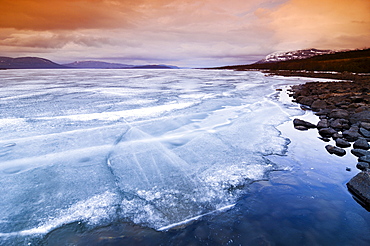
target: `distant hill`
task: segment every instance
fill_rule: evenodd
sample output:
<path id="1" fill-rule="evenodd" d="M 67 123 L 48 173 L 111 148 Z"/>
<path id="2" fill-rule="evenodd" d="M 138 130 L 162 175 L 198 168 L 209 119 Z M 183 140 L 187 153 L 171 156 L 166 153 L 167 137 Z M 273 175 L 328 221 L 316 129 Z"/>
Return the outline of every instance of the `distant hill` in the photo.
<path id="1" fill-rule="evenodd" d="M 131 65 L 116 63 L 110 63 L 98 61 L 74 61 L 76 62 L 66 64 L 62 64 L 65 66 L 71 68 L 82 68 L 101 69 L 115 69 L 130 68 L 133 66 Z"/>
<path id="2" fill-rule="evenodd" d="M 323 50 L 315 49 L 311 48 L 313 49 L 308 49 L 292 51 L 284 52 L 275 52 L 266 56 L 265 59 L 263 59 L 257 62 L 257 64 L 262 63 L 269 63 L 283 61 L 291 60 L 304 59 L 319 55 L 334 53 L 334 51 L 330 50 Z"/>
<path id="3" fill-rule="evenodd" d="M 349 51 L 337 52 L 330 54 L 319 55 L 304 59 L 298 59 L 266 63 L 258 63 L 246 65 L 242 65 L 219 67 L 215 69 L 226 69 L 249 70 L 257 69 L 258 70 L 285 70 L 298 71 L 302 70 L 311 71 L 328 71 L 343 72 L 366 73 L 370 73 L 370 49 L 366 49 L 362 50 L 355 50 Z"/>
<path id="4" fill-rule="evenodd" d="M 61 65 L 51 61 L 47 59 L 36 57 L 22 57 L 16 58 L 4 57 L 0 57 L 0 69 L 72 69 L 78 68 L 85 69 L 174 69 L 179 68 L 175 66 L 163 65 L 131 65 L 116 63 L 112 63 L 97 61 L 78 61 L 71 63 Z"/>
<path id="5" fill-rule="evenodd" d="M 49 60 L 43 58 L 33 57 L 22 57 L 16 58 L 4 57 L 0 57 L 0 68 L 3 69 L 55 69 L 66 68 L 65 66 L 55 63 Z"/>

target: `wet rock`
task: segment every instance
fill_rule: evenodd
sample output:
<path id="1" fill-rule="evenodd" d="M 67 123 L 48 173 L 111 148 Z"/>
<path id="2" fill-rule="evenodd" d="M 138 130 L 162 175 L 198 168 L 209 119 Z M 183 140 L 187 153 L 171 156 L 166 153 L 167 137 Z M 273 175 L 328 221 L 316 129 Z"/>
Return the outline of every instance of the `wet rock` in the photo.
<path id="1" fill-rule="evenodd" d="M 357 130 L 359 130 L 357 126 L 353 126 L 348 130 L 343 131 L 343 135 L 348 141 L 352 142 L 356 141 L 360 136 L 361 138 L 361 134 L 357 132 L 359 131 Z"/>
<path id="2" fill-rule="evenodd" d="M 359 130 L 359 133 L 365 137 L 368 138 L 370 138 L 370 131 L 365 129 L 366 128 L 361 127 Z"/>
<path id="3" fill-rule="evenodd" d="M 370 123 L 366 122 L 361 122 L 360 127 L 365 128 L 365 129 L 370 131 Z"/>
<path id="4" fill-rule="evenodd" d="M 366 155 L 361 157 L 358 159 L 360 162 L 365 162 L 370 163 L 370 155 Z"/>
<path id="5" fill-rule="evenodd" d="M 365 122 L 370 123 L 370 111 L 361 111 L 363 112 L 356 113 L 352 115 L 349 119 L 352 125 L 353 124 L 354 124 L 358 122 Z"/>
<path id="6" fill-rule="evenodd" d="M 299 126 L 294 126 L 294 128 L 301 131 L 305 131 L 309 129 L 307 127 L 298 125 Z"/>
<path id="7" fill-rule="evenodd" d="M 357 157 L 361 157 L 363 156 L 370 155 L 370 151 L 365 150 L 361 149 L 353 149 L 352 148 L 351 153 Z"/>
<path id="8" fill-rule="evenodd" d="M 358 162 L 356 166 L 359 170 L 365 171 L 369 169 L 370 168 L 370 164 L 366 162 Z M 370 190 L 370 187 L 369 188 Z"/>
<path id="9" fill-rule="evenodd" d="M 352 144 L 347 141 L 343 139 L 339 138 L 338 138 L 334 141 L 336 142 L 336 146 L 343 148 L 350 147 L 351 145 Z"/>
<path id="10" fill-rule="evenodd" d="M 344 149 L 334 146 L 330 145 L 326 145 L 325 147 L 327 151 L 331 154 L 334 154 L 339 156 L 343 156 L 347 153 L 346 152 Z"/>
<path id="11" fill-rule="evenodd" d="M 332 135 L 332 138 L 335 139 L 339 138 L 343 138 L 343 134 L 337 133 L 336 133 Z"/>
<path id="12" fill-rule="evenodd" d="M 296 118 L 296 119 L 293 120 L 293 123 L 295 127 L 298 126 L 303 126 L 307 128 L 316 128 L 316 125 L 306 121 L 302 120 Z"/>
<path id="13" fill-rule="evenodd" d="M 318 99 L 320 100 L 316 100 L 311 104 L 311 108 L 315 111 L 319 111 L 321 109 L 325 109 L 327 107 L 327 103 L 323 100 L 322 100 Z"/>
<path id="14" fill-rule="evenodd" d="M 318 122 L 317 127 L 319 129 L 323 128 L 327 128 L 329 127 L 328 120 L 326 119 L 322 119 Z"/>
<path id="15" fill-rule="evenodd" d="M 370 205 L 370 188 L 369 190 L 370 184 L 370 176 L 369 172 L 362 171 L 350 180 L 347 184 L 348 189 L 357 197 L 362 201 L 368 206 Z"/>
<path id="16" fill-rule="evenodd" d="M 353 147 L 356 149 L 362 149 L 366 150 L 370 149 L 370 146 L 366 140 L 366 139 L 363 138 L 359 138 L 354 142 Z"/>
<path id="17" fill-rule="evenodd" d="M 325 137 L 320 137 L 318 138 L 325 142 L 330 142 L 330 139 Z"/>
<path id="18" fill-rule="evenodd" d="M 337 118 L 344 119 L 348 119 L 349 115 L 350 114 L 346 111 L 348 110 L 340 109 L 334 109 L 330 112 L 329 117 L 332 118 Z"/>
<path id="19" fill-rule="evenodd" d="M 330 127 L 334 128 L 335 129 L 349 129 L 348 120 L 344 119 L 336 119 L 330 122 Z"/>
<path id="20" fill-rule="evenodd" d="M 324 137 L 331 137 L 332 135 L 337 133 L 338 132 L 331 128 L 323 128 L 319 130 L 319 134 Z"/>
<path id="21" fill-rule="evenodd" d="M 297 97 L 297 102 L 299 102 L 299 103 L 304 105 L 311 106 L 314 101 L 315 100 L 311 97 L 303 96 Z"/>

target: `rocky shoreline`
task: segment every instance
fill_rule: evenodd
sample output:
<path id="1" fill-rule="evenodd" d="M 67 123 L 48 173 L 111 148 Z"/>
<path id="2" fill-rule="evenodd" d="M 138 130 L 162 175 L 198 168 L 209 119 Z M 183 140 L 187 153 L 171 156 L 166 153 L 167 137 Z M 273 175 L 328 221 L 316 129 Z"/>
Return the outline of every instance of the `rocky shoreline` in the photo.
<path id="1" fill-rule="evenodd" d="M 362 171 L 347 183 L 348 189 L 363 206 L 368 209 L 370 208 L 370 141 L 370 80 L 356 80 L 352 82 L 311 82 L 304 84 L 292 86 L 290 90 L 291 95 L 296 102 L 302 105 L 302 108 L 314 111 L 320 120 L 316 125 L 309 122 L 298 119 L 294 119 L 293 123 L 295 128 L 302 131 L 312 128 L 317 128 L 322 140 L 328 142 L 332 139 L 335 141 L 335 145 L 325 145 L 326 150 L 331 154 L 342 156 L 347 153 L 345 148 L 352 147 L 351 153 L 359 158 L 356 167 Z"/>

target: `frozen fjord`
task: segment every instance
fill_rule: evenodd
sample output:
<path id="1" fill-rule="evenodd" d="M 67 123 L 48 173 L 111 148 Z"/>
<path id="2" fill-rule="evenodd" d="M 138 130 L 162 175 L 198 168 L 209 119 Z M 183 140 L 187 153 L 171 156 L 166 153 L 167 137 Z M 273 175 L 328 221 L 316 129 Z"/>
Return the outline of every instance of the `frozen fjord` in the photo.
<path id="1" fill-rule="evenodd" d="M 288 143 L 274 127 L 289 119 L 290 114 L 298 114 L 299 110 L 278 103 L 273 100 L 274 88 L 284 85 L 303 82 L 294 78 L 268 77 L 258 72 L 213 71 L 203 70 L 7 70 L 0 73 L 0 130 L 0 196 L 0 237 L 7 238 L 44 234 L 64 224 L 79 221 L 95 226 L 118 220 L 125 220 L 158 229 L 203 214 L 232 205 L 243 191 L 243 186 L 261 178 L 270 170 L 274 169 L 274 164 L 265 159 L 266 155 L 283 154 Z"/>

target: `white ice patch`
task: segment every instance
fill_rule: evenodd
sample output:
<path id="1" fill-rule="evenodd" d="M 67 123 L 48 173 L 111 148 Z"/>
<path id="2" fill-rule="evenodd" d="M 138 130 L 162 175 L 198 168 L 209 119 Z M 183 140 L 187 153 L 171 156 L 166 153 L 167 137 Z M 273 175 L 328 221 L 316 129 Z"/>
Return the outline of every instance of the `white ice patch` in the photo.
<path id="1" fill-rule="evenodd" d="M 8 233 L 0 233 L 0 237 L 16 236 L 20 235 L 23 236 L 37 234 L 45 234 L 56 228 L 69 223 L 81 221 L 82 222 L 86 222 L 89 224 L 98 224 L 103 220 L 107 220 L 115 215 L 118 203 L 118 196 L 115 194 L 108 191 L 102 194 L 94 196 L 87 200 L 78 202 L 72 205 L 68 209 L 63 209 L 56 213 L 54 216 L 46 218 L 46 221 L 37 227 L 16 232 Z"/>

